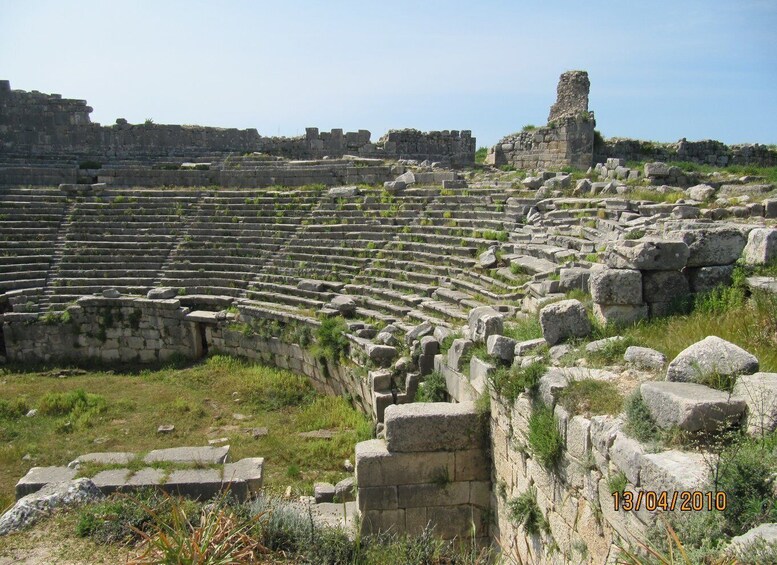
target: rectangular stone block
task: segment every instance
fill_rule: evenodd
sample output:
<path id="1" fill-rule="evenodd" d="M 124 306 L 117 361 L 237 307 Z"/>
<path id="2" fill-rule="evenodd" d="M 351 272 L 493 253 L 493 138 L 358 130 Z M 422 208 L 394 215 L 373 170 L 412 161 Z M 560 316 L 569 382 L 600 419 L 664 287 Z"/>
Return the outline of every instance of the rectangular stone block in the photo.
<path id="1" fill-rule="evenodd" d="M 171 494 L 175 494 L 201 500 L 210 499 L 217 495 L 222 489 L 222 477 L 221 470 L 213 469 L 187 469 L 173 471 L 169 476 L 167 480 L 162 486 L 164 491 Z"/>
<path id="2" fill-rule="evenodd" d="M 397 486 L 383 486 L 381 487 L 359 487 L 357 501 L 360 512 L 371 510 L 388 510 L 398 508 Z"/>
<path id="3" fill-rule="evenodd" d="M 398 506 L 402 508 L 467 504 L 470 497 L 470 489 L 469 482 L 451 482 L 446 484 L 436 483 L 401 485 L 397 487 L 398 497 Z"/>
<path id="4" fill-rule="evenodd" d="M 237 489 L 245 490 L 245 496 L 255 496 L 261 493 L 263 485 L 263 458 L 245 458 L 233 463 L 226 463 L 223 468 L 223 482 L 226 488 L 232 488 L 237 495 Z"/>
<path id="5" fill-rule="evenodd" d="M 385 432 L 387 449 L 391 452 L 410 452 L 455 451 L 475 448 L 481 445 L 485 437 L 480 419 L 475 409 L 474 403 L 465 402 L 457 404 L 443 403 L 417 403 L 388 406 L 385 412 Z"/>
<path id="6" fill-rule="evenodd" d="M 68 467 L 61 467 L 51 466 L 49 467 L 33 467 L 28 471 L 26 475 L 19 480 L 16 485 L 16 496 L 17 500 L 25 495 L 36 492 L 47 484 L 57 482 L 66 482 L 74 479 L 77 473 L 77 469 L 72 469 Z"/>
<path id="7" fill-rule="evenodd" d="M 403 533 L 406 527 L 405 516 L 405 509 L 396 509 L 394 510 L 369 510 L 362 513 L 361 522 L 361 535 L 368 535 L 377 534 L 383 532 L 399 534 Z"/>
<path id="8" fill-rule="evenodd" d="M 446 473 L 449 478 L 455 476 L 455 457 L 453 452 L 389 453 L 384 440 L 370 440 L 356 444 L 356 480 L 359 487 L 395 485 L 422 483 L 431 483 L 438 479 Z"/>
<path id="9" fill-rule="evenodd" d="M 469 539 L 472 534 L 472 525 L 474 525 L 475 537 L 485 537 L 488 533 L 488 525 L 485 512 L 478 508 L 468 505 L 432 507 L 427 507 L 427 518 L 434 531 L 435 537 L 447 540 L 456 538 L 461 539 Z"/>
<path id="10" fill-rule="evenodd" d="M 491 499 L 491 481 L 472 481 L 469 483 L 470 489 L 469 503 L 470 504 L 483 509 L 489 508 Z"/>
<path id="11" fill-rule="evenodd" d="M 452 480 L 459 481 L 485 481 L 490 480 L 490 464 L 485 450 L 480 448 L 455 452 L 455 474 Z"/>
<path id="12" fill-rule="evenodd" d="M 427 511 L 426 507 L 405 508 L 406 534 L 409 536 L 417 536 L 423 533 L 426 528 L 428 523 L 427 516 Z"/>

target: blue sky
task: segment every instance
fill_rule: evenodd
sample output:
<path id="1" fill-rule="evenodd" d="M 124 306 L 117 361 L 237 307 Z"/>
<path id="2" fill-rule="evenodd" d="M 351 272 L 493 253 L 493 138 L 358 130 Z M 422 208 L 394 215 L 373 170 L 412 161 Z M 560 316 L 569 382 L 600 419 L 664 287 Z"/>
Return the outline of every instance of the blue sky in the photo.
<path id="1" fill-rule="evenodd" d="M 545 124 L 559 75 L 566 69 L 586 69 L 592 81 L 590 103 L 602 135 L 669 141 L 712 138 L 728 142 L 777 143 L 777 0 L 637 2 L 569 1 L 335 1 L 86 1 L 0 0 L 0 78 L 9 79 L 13 88 L 59 93 L 66 97 L 87 99 L 94 110 L 92 120 L 109 126 L 120 116 L 135 124 L 151 117 L 156 123 L 185 123 L 258 129 L 261 135 L 299 135 L 306 126 L 371 130 L 374 140 L 390 128 L 413 127 L 424 130 L 471 129 L 482 147 L 528 124 Z"/>

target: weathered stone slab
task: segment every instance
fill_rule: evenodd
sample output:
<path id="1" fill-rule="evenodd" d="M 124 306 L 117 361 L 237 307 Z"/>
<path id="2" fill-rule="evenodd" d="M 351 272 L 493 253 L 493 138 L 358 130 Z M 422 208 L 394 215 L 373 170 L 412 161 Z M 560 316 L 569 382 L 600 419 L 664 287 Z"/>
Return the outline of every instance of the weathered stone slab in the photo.
<path id="1" fill-rule="evenodd" d="M 602 304 L 594 303 L 593 308 L 593 312 L 596 319 L 601 323 L 605 325 L 610 324 L 617 326 L 623 326 L 631 324 L 648 317 L 648 308 L 647 304 L 636 305 Z"/>
<path id="2" fill-rule="evenodd" d="M 646 382 L 641 385 L 640 390 L 643 399 L 657 425 L 665 430 L 676 426 L 683 430 L 691 432 L 703 431 L 712 432 L 739 420 L 744 414 L 746 405 L 744 400 L 731 396 L 725 392 L 715 390 L 700 384 L 684 382 Z"/>
<path id="3" fill-rule="evenodd" d="M 777 429 L 777 373 L 759 372 L 751 375 L 743 375 L 739 376 L 732 392 L 733 396 L 743 399 L 747 406 L 746 427 L 748 433 L 755 437 L 761 437 Z"/>
<path id="4" fill-rule="evenodd" d="M 389 452 L 383 440 L 370 440 L 356 444 L 356 480 L 360 489 L 365 486 L 384 486 L 433 482 L 438 481 L 444 476 L 453 477 L 455 472 L 455 457 L 454 452 Z"/>
<path id="5" fill-rule="evenodd" d="M 540 312 L 540 322 L 544 339 L 548 344 L 553 345 L 571 337 L 584 337 L 590 334 L 592 328 L 584 307 L 580 301 L 574 300 L 565 300 L 545 306 Z"/>
<path id="6" fill-rule="evenodd" d="M 503 333 L 503 317 L 499 312 L 488 306 L 473 308 L 468 315 L 468 325 L 473 340 L 477 343 L 484 343 L 489 336 Z"/>
<path id="7" fill-rule="evenodd" d="M 314 483 L 314 497 L 316 503 L 320 503 L 333 502 L 335 495 L 335 487 L 330 483 L 320 482 Z"/>
<path id="8" fill-rule="evenodd" d="M 640 240 L 625 240 L 609 245 L 604 255 L 604 261 L 607 266 L 614 269 L 632 269 L 646 271 L 650 270 L 665 271 L 679 270 L 685 267 L 690 253 L 688 247 L 684 242 L 652 239 L 642 239 Z"/>
<path id="9" fill-rule="evenodd" d="M 777 523 L 763 523 L 749 530 L 743 534 L 732 538 L 729 545 L 726 549 L 727 554 L 738 557 L 745 556 L 752 558 L 760 552 L 754 548 L 761 548 L 761 554 L 765 556 L 764 548 L 777 546 Z M 773 552 L 768 555 L 773 556 Z"/>
<path id="10" fill-rule="evenodd" d="M 692 229 L 668 233 L 667 237 L 685 242 L 689 248 L 688 267 L 699 267 L 717 265 L 728 265 L 733 263 L 739 258 L 746 243 L 746 237 L 738 227 L 721 226 L 708 228 Z"/>
<path id="11" fill-rule="evenodd" d="M 260 494 L 263 484 L 263 468 L 264 458 L 256 457 L 254 458 L 245 458 L 233 463 L 226 463 L 223 468 L 222 477 L 224 484 L 243 483 L 246 485 L 248 496 L 255 496 Z"/>
<path id="12" fill-rule="evenodd" d="M 154 288 L 148 291 L 146 297 L 153 300 L 164 299 L 170 299 L 175 298 L 178 294 L 178 289 L 169 287 L 157 287 L 159 288 Z"/>
<path id="13" fill-rule="evenodd" d="M 668 381 L 697 382 L 707 375 L 714 373 L 721 375 L 732 375 L 751 374 L 757 371 L 759 366 L 757 358 L 738 346 L 715 336 L 708 337 L 690 346 L 681 352 L 669 365 L 666 377 Z"/>
<path id="14" fill-rule="evenodd" d="M 771 262 L 777 259 L 777 228 L 756 228 L 749 232 L 748 241 L 743 252 L 743 257 L 746 264 L 751 265 L 763 265 Z"/>
<path id="15" fill-rule="evenodd" d="M 217 495 L 223 488 L 221 469 L 180 469 L 171 472 L 167 479 L 160 487 L 166 492 L 196 499 L 210 499 Z"/>
<path id="16" fill-rule="evenodd" d="M 612 446 L 609 450 L 609 457 L 618 469 L 624 473 L 630 483 L 636 486 L 640 486 L 640 473 L 642 465 L 642 458 L 644 454 L 644 447 L 637 441 L 627 436 L 622 432 L 618 432 Z"/>
<path id="17" fill-rule="evenodd" d="M 15 491 L 17 500 L 27 495 L 35 492 L 39 490 L 47 484 L 65 482 L 73 480 L 77 474 L 77 470 L 66 467 L 48 466 L 50 467 L 33 467 L 17 482 Z"/>
<path id="18" fill-rule="evenodd" d="M 624 355 L 624 360 L 629 363 L 640 369 L 657 371 L 663 369 L 666 363 L 666 357 L 660 352 L 650 348 L 635 346 L 629 346 Z"/>
<path id="19" fill-rule="evenodd" d="M 365 346 L 365 351 L 370 360 L 378 367 L 389 367 L 398 354 L 398 351 L 396 347 L 371 343 L 367 343 Z"/>
<path id="20" fill-rule="evenodd" d="M 729 285 L 731 284 L 734 265 L 723 265 L 721 266 L 712 266 L 692 268 L 687 268 L 683 271 L 687 275 L 691 292 L 698 293 L 708 292 L 720 285 Z"/>
<path id="21" fill-rule="evenodd" d="M 540 398 L 546 406 L 553 407 L 557 398 L 562 390 L 568 385 L 570 381 L 568 377 L 559 370 L 555 369 L 551 369 L 542 376 L 539 380 L 538 390 Z"/>
<path id="22" fill-rule="evenodd" d="M 207 464 L 222 464 L 228 461 L 230 446 L 223 446 L 179 447 L 154 450 L 150 451 L 143 459 L 146 464 L 157 462 L 190 463 Z"/>
<path id="23" fill-rule="evenodd" d="M 387 449 L 391 452 L 453 451 L 478 447 L 483 440 L 478 415 L 472 402 L 456 403 L 416 403 L 389 406 L 385 412 L 385 429 Z"/>
<path id="24" fill-rule="evenodd" d="M 706 460 L 703 454 L 672 450 L 663 452 L 642 455 L 640 478 L 643 489 L 656 492 L 667 491 L 670 495 L 674 492 L 703 490 L 708 481 L 710 469 L 713 463 L 712 459 Z"/>
<path id="25" fill-rule="evenodd" d="M 517 342 L 514 339 L 500 335 L 492 335 L 487 338 L 487 350 L 488 354 L 507 362 L 511 362 L 514 357 L 515 347 Z"/>
<path id="26" fill-rule="evenodd" d="M 460 360 L 465 354 L 471 350 L 474 344 L 471 340 L 460 338 L 454 340 L 447 354 L 447 365 L 454 370 L 459 371 L 461 368 Z"/>
<path id="27" fill-rule="evenodd" d="M 642 276 L 639 270 L 605 269 L 592 273 L 589 282 L 591 295 L 595 303 L 606 305 L 640 305 L 642 301 Z"/>
<path id="28" fill-rule="evenodd" d="M 335 502 L 347 502 L 355 500 L 355 477 L 349 477 L 338 482 L 335 486 Z"/>
<path id="29" fill-rule="evenodd" d="M 100 465 L 127 465 L 136 458 L 136 453 L 124 452 L 95 452 L 81 455 L 68 464 L 69 467 L 74 468 L 78 468 L 79 464 L 86 463 L 92 463 Z"/>
<path id="30" fill-rule="evenodd" d="M 124 468 L 122 469 L 115 469 L 105 470 L 98 473 L 91 479 L 97 487 L 105 494 L 109 494 L 120 490 L 126 485 L 127 480 L 131 473 L 129 469 Z"/>

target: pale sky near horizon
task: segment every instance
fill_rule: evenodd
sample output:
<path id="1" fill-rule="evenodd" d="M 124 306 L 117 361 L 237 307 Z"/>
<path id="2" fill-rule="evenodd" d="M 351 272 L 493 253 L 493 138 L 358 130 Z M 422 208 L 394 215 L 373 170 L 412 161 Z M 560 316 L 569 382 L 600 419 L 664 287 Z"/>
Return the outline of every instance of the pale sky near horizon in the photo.
<path id="1" fill-rule="evenodd" d="M 94 109 L 92 120 L 108 126 L 121 116 L 136 124 L 150 117 L 156 123 L 181 123 L 258 129 L 260 135 L 300 135 L 306 126 L 370 130 L 374 140 L 391 128 L 414 127 L 421 130 L 470 129 L 484 147 L 528 124 L 545 124 L 560 73 L 570 69 L 587 69 L 591 82 L 590 104 L 602 135 L 666 141 L 716 139 L 726 142 L 777 143 L 777 0 L 616 2 L 528 1 L 330 1 L 102 1 L 0 0 L 0 79 L 9 79 L 13 89 L 34 90 L 87 100 Z"/>

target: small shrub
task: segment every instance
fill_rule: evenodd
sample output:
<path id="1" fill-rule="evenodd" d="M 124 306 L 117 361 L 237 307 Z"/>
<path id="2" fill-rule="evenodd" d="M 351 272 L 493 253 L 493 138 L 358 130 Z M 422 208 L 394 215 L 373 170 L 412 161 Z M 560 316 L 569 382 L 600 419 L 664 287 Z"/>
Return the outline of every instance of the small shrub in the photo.
<path id="1" fill-rule="evenodd" d="M 573 381 L 561 391 L 559 403 L 573 415 L 601 415 L 605 414 L 614 415 L 621 411 L 623 400 L 622 396 L 615 385 L 610 382 L 593 379 L 585 379 L 577 381 Z"/>
<path id="2" fill-rule="evenodd" d="M 637 440 L 644 442 L 657 440 L 659 436 L 659 430 L 647 406 L 642 398 L 638 388 L 627 400 L 626 405 L 626 414 L 627 418 L 626 427 L 626 431 Z"/>
<path id="3" fill-rule="evenodd" d="M 30 408 L 25 398 L 21 397 L 17 397 L 16 399 L 10 400 L 0 398 L 0 419 L 7 420 L 12 420 L 17 419 L 25 415 L 30 409 Z"/>
<path id="4" fill-rule="evenodd" d="M 491 385 L 496 392 L 507 399 L 508 401 L 512 402 L 522 393 L 527 390 L 532 394 L 536 391 L 541 377 L 545 374 L 547 367 L 544 362 L 538 361 L 531 364 L 524 368 L 510 367 L 501 367 L 491 373 L 490 378 Z"/>
<path id="5" fill-rule="evenodd" d="M 536 407 L 532 412 L 529 422 L 529 433 L 528 437 L 529 443 L 532 453 L 543 466 L 549 469 L 555 467 L 562 455 L 563 443 L 552 409 L 542 405 Z"/>
<path id="6" fill-rule="evenodd" d="M 445 402 L 448 398 L 448 393 L 446 381 L 442 373 L 438 371 L 434 371 L 423 380 L 423 386 L 419 386 L 415 401 L 418 402 Z"/>
<path id="7" fill-rule="evenodd" d="M 475 163 L 480 164 L 484 163 L 488 153 L 488 147 L 481 147 L 476 150 L 475 155 Z"/>
<path id="8" fill-rule="evenodd" d="M 511 499 L 508 503 L 509 519 L 514 525 L 522 527 L 526 534 L 531 535 L 537 535 L 548 527 L 546 521 L 536 500 L 536 488 L 532 485 L 528 490 L 522 493 L 518 497 Z"/>

